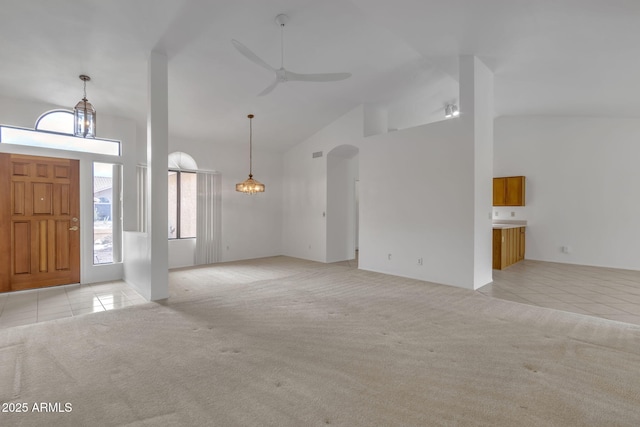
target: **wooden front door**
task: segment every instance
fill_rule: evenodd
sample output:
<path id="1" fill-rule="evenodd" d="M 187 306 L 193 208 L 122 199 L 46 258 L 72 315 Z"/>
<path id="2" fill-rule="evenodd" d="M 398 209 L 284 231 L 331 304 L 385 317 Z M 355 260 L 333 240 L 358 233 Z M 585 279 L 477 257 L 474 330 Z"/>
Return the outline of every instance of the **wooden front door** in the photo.
<path id="1" fill-rule="evenodd" d="M 5 292 L 80 282 L 79 160 L 73 160 L 0 153 L 0 292 Z"/>

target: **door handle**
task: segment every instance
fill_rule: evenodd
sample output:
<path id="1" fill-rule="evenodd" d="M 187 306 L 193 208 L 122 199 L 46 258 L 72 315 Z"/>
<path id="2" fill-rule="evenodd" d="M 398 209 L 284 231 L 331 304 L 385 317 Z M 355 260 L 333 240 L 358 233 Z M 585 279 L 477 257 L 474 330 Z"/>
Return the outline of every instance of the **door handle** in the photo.
<path id="1" fill-rule="evenodd" d="M 77 226 L 72 226 L 74 227 L 70 227 L 69 230 L 72 231 L 76 231 L 80 228 Z"/>

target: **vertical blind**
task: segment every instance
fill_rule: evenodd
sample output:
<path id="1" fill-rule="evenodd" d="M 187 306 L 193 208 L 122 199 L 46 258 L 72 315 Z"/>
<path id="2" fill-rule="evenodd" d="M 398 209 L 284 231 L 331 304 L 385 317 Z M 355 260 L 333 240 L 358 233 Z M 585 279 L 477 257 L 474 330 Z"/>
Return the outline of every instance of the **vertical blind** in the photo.
<path id="1" fill-rule="evenodd" d="M 197 171 L 197 221 L 196 242 L 195 265 L 208 264 L 219 262 L 221 254 L 221 183 L 220 174 L 217 173 Z"/>

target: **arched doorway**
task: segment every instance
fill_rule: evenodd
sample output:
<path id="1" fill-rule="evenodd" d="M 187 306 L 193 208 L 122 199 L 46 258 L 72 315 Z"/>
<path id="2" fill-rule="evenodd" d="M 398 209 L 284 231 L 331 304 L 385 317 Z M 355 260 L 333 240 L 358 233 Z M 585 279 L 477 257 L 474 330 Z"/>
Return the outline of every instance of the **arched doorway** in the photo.
<path id="1" fill-rule="evenodd" d="M 355 259 L 358 246 L 358 201 L 359 149 L 351 145 L 341 145 L 330 151 L 327 156 L 327 209 L 326 230 L 327 234 L 326 257 L 326 262 L 335 262 Z"/>

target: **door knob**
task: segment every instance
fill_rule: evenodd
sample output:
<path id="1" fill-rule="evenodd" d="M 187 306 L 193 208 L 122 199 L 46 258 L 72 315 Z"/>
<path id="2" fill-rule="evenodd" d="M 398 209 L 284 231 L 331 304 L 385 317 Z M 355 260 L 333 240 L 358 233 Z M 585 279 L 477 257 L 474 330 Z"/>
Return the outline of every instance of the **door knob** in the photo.
<path id="1" fill-rule="evenodd" d="M 74 227 L 70 227 L 69 230 L 72 231 L 76 231 L 80 228 L 77 226 L 72 226 Z"/>
<path id="2" fill-rule="evenodd" d="M 73 222 L 78 222 L 78 218 L 74 217 L 72 219 Z"/>

